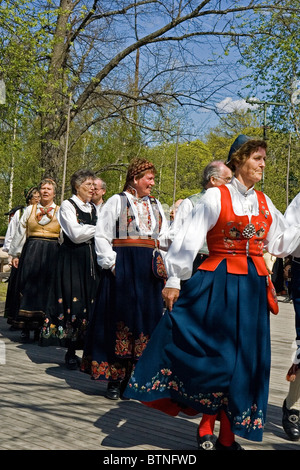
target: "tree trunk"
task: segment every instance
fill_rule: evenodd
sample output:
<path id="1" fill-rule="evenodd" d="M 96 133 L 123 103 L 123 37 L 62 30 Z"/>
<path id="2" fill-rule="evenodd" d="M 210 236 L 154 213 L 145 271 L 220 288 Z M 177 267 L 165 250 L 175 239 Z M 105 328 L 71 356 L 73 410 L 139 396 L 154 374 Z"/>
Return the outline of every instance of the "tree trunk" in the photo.
<path id="1" fill-rule="evenodd" d="M 53 48 L 49 66 L 49 70 L 44 90 L 45 90 L 41 109 L 43 109 L 41 116 L 41 165 L 43 170 L 44 176 L 51 176 L 59 185 L 62 180 L 63 174 L 64 142 L 64 128 L 67 121 L 69 106 L 69 102 L 65 67 L 68 50 L 68 42 L 67 42 L 69 27 L 68 22 L 74 6 L 71 0 L 60 0 L 60 12 L 57 19 L 57 24 L 54 36 Z"/>

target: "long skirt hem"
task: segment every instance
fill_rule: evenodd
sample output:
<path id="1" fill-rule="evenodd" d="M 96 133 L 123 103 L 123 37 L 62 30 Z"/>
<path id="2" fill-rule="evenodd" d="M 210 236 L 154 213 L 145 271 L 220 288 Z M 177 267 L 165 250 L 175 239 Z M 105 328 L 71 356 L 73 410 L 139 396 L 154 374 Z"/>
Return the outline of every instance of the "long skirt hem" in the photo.
<path id="1" fill-rule="evenodd" d="M 125 397 L 137 400 L 147 405 L 175 415 L 179 412 L 216 414 L 222 409 L 227 413 L 233 433 L 246 439 L 259 442 L 262 438 L 267 406 L 270 368 L 270 336 L 269 313 L 267 305 L 265 276 L 259 276 L 251 259 L 248 259 L 248 275 L 238 275 L 227 273 L 226 261 L 222 262 L 214 272 L 200 270 L 182 285 L 181 293 L 171 312 L 167 310 L 161 319 L 136 366 L 124 393 Z"/>

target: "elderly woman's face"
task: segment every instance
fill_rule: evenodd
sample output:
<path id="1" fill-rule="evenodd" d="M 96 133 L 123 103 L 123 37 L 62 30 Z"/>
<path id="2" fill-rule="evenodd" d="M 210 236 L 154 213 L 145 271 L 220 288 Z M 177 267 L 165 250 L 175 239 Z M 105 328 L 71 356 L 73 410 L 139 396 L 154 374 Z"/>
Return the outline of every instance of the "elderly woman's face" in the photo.
<path id="1" fill-rule="evenodd" d="M 94 189 L 94 181 L 92 178 L 88 178 L 79 186 L 77 188 L 77 197 L 83 201 L 84 202 L 90 202 L 92 198 Z"/>
<path id="2" fill-rule="evenodd" d="M 40 191 L 41 201 L 40 201 L 43 206 L 45 206 L 52 203 L 55 196 L 54 186 L 53 185 L 49 183 L 46 183 L 41 186 Z"/>
<path id="3" fill-rule="evenodd" d="M 133 187 L 136 189 L 138 197 L 140 197 L 149 196 L 151 192 L 152 188 L 155 184 L 154 179 L 154 174 L 150 171 L 149 171 L 145 173 L 145 174 L 142 178 L 138 179 L 134 178 L 134 182 Z"/>
<path id="4" fill-rule="evenodd" d="M 30 204 L 38 204 L 36 203 L 40 202 L 41 197 L 40 196 L 40 192 L 38 191 L 34 191 L 30 199 Z"/>
<path id="5" fill-rule="evenodd" d="M 249 158 L 236 169 L 235 176 L 248 188 L 252 186 L 261 180 L 263 175 L 263 171 L 265 167 L 266 157 L 266 150 L 260 147 L 251 154 Z"/>

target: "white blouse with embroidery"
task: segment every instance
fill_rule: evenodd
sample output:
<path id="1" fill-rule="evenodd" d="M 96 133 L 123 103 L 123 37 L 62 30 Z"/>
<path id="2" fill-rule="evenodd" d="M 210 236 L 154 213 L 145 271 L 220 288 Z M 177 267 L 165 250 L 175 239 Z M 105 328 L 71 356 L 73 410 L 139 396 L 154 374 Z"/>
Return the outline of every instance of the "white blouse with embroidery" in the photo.
<path id="1" fill-rule="evenodd" d="M 100 266 L 105 269 L 110 269 L 115 265 L 116 257 L 116 253 L 112 247 L 112 242 L 116 235 L 115 231 L 116 223 L 120 215 L 121 209 L 121 195 L 115 194 L 107 200 L 104 207 L 99 216 L 97 223 L 95 235 L 95 246 L 97 257 L 97 261 Z M 151 235 L 155 229 L 156 221 L 150 202 L 149 197 L 142 198 L 138 198 L 126 191 L 125 192 L 134 216 L 136 224 L 139 228 L 139 235 L 144 236 Z M 164 237 L 168 229 L 168 223 L 163 211 L 161 204 L 157 201 L 159 210 L 162 217 L 162 225 L 160 233 L 161 239 L 161 248 L 164 249 L 166 248 Z"/>

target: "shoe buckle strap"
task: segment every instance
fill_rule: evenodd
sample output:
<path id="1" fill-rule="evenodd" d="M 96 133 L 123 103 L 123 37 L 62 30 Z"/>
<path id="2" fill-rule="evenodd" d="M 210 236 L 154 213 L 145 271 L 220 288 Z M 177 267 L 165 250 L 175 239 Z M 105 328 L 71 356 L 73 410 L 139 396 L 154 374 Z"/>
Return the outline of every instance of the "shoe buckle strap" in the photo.
<path id="1" fill-rule="evenodd" d="M 299 417 L 295 414 L 290 414 L 288 418 L 288 419 L 292 424 L 296 424 L 299 420 Z"/>
<path id="2" fill-rule="evenodd" d="M 201 445 L 201 447 L 205 450 L 213 450 L 214 446 L 213 442 L 206 440 L 208 441 L 204 441 Z"/>

